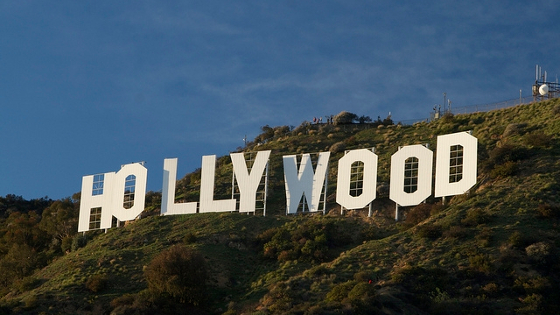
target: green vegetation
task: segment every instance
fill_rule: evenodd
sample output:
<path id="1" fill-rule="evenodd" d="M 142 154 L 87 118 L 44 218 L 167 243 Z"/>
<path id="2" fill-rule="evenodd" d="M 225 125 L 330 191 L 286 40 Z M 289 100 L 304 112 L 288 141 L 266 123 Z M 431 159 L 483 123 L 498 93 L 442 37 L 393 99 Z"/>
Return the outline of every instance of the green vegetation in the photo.
<path id="1" fill-rule="evenodd" d="M 554 314 L 560 312 L 557 293 L 560 288 L 560 235 L 557 228 L 560 223 L 560 99 L 485 113 L 447 115 L 437 121 L 417 123 L 411 126 L 395 125 L 390 119 L 371 121 L 370 117 L 344 113 L 330 124 L 303 124 L 297 127 L 262 127 L 262 134 L 238 151 L 272 150 L 266 216 L 226 213 L 159 217 L 161 195 L 152 191 L 147 194 L 144 218 L 107 231 L 88 232 L 85 236 L 76 232 L 79 194 L 64 200 L 43 199 L 27 201 L 12 195 L 0 198 L 0 314 L 80 314 L 101 313 L 124 314 L 409 314 Z M 390 159 L 400 145 L 426 144 L 435 149 L 438 135 L 469 130 L 479 141 L 479 165 L 477 185 L 466 194 L 447 199 L 445 204 L 433 197 L 415 207 L 400 208 L 402 221 L 394 222 L 395 205 L 388 198 Z M 331 151 L 326 214 L 285 215 L 286 203 L 282 164 L 282 155 Z M 335 201 L 336 183 L 336 161 L 349 149 L 374 148 L 379 157 L 378 178 L 378 197 L 373 203 L 373 217 L 367 217 L 368 209 L 341 212 Z M 226 156 L 217 160 L 215 198 L 231 198 L 231 160 Z M 197 201 L 200 188 L 200 169 L 178 180 L 177 195 L 181 201 Z"/>
<path id="2" fill-rule="evenodd" d="M 149 292 L 157 296 L 168 296 L 180 303 L 191 304 L 197 306 L 204 302 L 206 294 L 206 283 L 208 276 L 206 263 L 203 256 L 199 253 L 191 249 L 186 248 L 180 245 L 176 245 L 155 256 L 144 271 Z"/>

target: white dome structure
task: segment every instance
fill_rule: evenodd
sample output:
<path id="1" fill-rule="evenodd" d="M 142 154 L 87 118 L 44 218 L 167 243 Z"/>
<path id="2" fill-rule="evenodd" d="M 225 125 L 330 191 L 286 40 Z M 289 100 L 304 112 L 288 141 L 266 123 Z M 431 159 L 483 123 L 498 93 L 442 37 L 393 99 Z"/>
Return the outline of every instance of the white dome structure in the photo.
<path id="1" fill-rule="evenodd" d="M 548 94 L 549 90 L 549 88 L 547 84 L 544 84 L 539 87 L 539 94 L 542 96 L 546 96 Z"/>

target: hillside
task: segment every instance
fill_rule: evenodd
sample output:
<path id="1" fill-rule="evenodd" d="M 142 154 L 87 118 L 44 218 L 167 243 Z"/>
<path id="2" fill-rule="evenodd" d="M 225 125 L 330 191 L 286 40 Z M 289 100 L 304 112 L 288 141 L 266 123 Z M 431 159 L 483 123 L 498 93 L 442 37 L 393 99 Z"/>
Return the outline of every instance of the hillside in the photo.
<path id="1" fill-rule="evenodd" d="M 263 134 L 246 146 L 245 151 L 271 150 L 269 189 L 266 216 L 234 213 L 158 216 L 158 195 L 150 192 L 146 217 L 108 231 L 72 236 L 75 243 L 64 254 L 48 255 L 44 267 L 9 285 L 0 301 L 0 312 L 38 314 L 170 314 L 174 313 L 229 314 L 537 314 L 560 312 L 559 238 L 560 208 L 560 98 L 547 101 L 484 113 L 445 116 L 439 120 L 406 126 L 386 124 L 306 125 L 295 127 L 263 128 Z M 382 190 L 373 204 L 374 215 L 369 219 L 367 210 L 347 211 L 343 216 L 335 202 L 337 162 L 347 149 L 374 148 L 379 158 L 378 187 L 389 183 L 390 157 L 402 145 L 428 144 L 433 151 L 438 135 L 469 130 L 478 140 L 478 184 L 467 194 L 449 198 L 444 206 L 440 198 L 430 197 L 425 204 L 401 209 L 403 220 L 394 221 L 395 205 Z M 145 270 L 155 256 L 177 243 L 203 254 L 209 273 L 205 301 L 195 307 L 153 299 L 146 289 Z M 319 152 L 331 150 L 328 180 L 327 215 L 311 214 L 285 215 L 286 202 L 283 178 L 282 155 Z M 217 159 L 215 199 L 231 198 L 231 162 L 228 156 Z M 197 201 L 200 187 L 200 169 L 178 181 L 177 198 L 183 201 Z"/>

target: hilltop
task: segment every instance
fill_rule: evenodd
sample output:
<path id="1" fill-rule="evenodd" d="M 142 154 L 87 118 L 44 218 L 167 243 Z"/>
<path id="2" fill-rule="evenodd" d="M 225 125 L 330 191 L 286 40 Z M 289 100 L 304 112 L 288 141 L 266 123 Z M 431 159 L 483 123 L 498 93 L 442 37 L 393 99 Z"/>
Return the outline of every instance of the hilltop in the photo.
<path id="1" fill-rule="evenodd" d="M 241 151 L 272 150 L 269 168 L 269 192 L 266 216 L 226 213 L 158 217 L 160 196 L 152 191 L 148 195 L 144 217 L 122 227 L 80 235 L 63 229 L 61 222 L 75 223 L 78 195 L 71 200 L 34 202 L 20 211 L 16 206 L 4 208 L 0 267 L 7 271 L 19 259 L 10 242 L 19 242 L 16 236 L 25 234 L 21 241 L 33 258 L 40 248 L 46 248 L 35 268 L 5 279 L 0 306 L 4 313 L 55 314 L 151 314 L 155 313 L 246 314 L 532 314 L 560 312 L 559 278 L 560 166 L 560 98 L 542 102 L 483 113 L 448 115 L 431 122 L 420 122 L 410 126 L 389 123 L 323 124 L 303 124 L 295 128 L 287 126 L 263 127 L 263 133 Z M 470 131 L 478 140 L 478 184 L 467 194 L 449 198 L 444 205 L 441 198 L 430 198 L 420 206 L 401 208 L 403 220 L 394 221 L 395 206 L 381 188 L 373 205 L 374 215 L 368 218 L 368 210 L 347 211 L 342 215 L 335 201 L 336 183 L 336 162 L 349 149 L 374 148 L 379 157 L 378 188 L 389 183 L 390 157 L 402 145 L 427 144 L 434 150 L 437 136 L 460 131 Z M 205 300 L 195 305 L 185 306 L 175 301 L 153 299 L 147 288 L 145 273 L 154 257 L 176 244 L 201 253 L 208 270 Z M 282 155 L 331 151 L 328 179 L 327 213 L 285 215 L 286 200 L 283 178 Z M 232 165 L 228 155 L 217 159 L 215 199 L 231 198 Z M 177 181 L 177 198 L 182 201 L 197 201 L 200 183 L 200 169 Z M 19 226 L 39 224 L 43 232 L 23 233 L 13 227 L 17 218 Z M 66 209 L 67 219 L 46 221 L 55 210 Z M 50 238 L 52 243 L 38 241 Z"/>

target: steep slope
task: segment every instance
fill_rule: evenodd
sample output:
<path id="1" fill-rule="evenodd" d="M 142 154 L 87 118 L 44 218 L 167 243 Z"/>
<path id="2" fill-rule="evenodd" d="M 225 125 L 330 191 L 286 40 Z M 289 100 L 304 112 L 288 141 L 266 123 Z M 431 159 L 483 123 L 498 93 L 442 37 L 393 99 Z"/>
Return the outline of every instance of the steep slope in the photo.
<path id="1" fill-rule="evenodd" d="M 174 244 L 181 244 L 201 251 L 211 270 L 207 303 L 196 310 L 214 314 L 226 313 L 329 314 L 347 313 L 422 314 L 509 314 L 558 313 L 558 260 L 560 205 L 559 165 L 560 99 L 485 113 L 451 116 L 429 123 L 418 123 L 412 126 L 330 125 L 303 125 L 291 131 L 285 128 L 259 145 L 251 143 L 245 150 L 271 150 L 269 192 L 266 217 L 233 213 L 192 215 L 165 217 L 151 216 L 101 234 L 89 233 L 87 245 L 56 260 L 35 274 L 21 292 L 13 292 L 2 299 L 4 310 L 21 313 L 70 314 L 112 311 L 116 314 L 128 312 L 149 313 L 155 309 L 138 301 L 146 298 L 143 270 L 157 253 Z M 469 194 L 453 197 L 443 206 L 440 199 L 429 198 L 426 204 L 401 210 L 406 220 L 394 223 L 394 204 L 382 193 L 374 203 L 375 216 L 367 219 L 367 211 L 351 211 L 342 216 L 334 200 L 336 188 L 336 162 L 343 154 L 343 149 L 372 148 L 379 156 L 378 181 L 380 186 L 389 182 L 390 157 L 401 145 L 426 144 L 435 149 L 437 135 L 469 130 L 479 141 L 478 183 Z M 329 214 L 285 216 L 285 199 L 281 155 L 325 151 L 333 151 L 329 176 Z M 219 159 L 216 174 L 216 197 L 230 197 L 232 166 L 227 156 Z M 179 199 L 197 201 L 200 182 L 196 171 L 178 182 Z M 96 278 L 101 285 L 91 285 Z"/>

